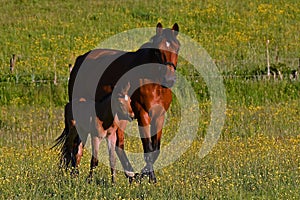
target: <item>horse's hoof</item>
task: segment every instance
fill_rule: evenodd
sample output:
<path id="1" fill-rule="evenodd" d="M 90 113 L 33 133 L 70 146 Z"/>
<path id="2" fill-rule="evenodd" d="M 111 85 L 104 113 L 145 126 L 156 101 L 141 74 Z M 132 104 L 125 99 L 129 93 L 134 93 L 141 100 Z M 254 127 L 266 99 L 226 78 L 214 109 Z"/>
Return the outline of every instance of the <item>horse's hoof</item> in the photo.
<path id="1" fill-rule="evenodd" d="M 140 178 L 140 183 L 144 177 L 148 176 L 149 178 L 149 183 L 157 183 L 157 179 L 156 179 L 154 171 L 150 171 L 146 168 L 144 168 L 141 173 Z"/>
<path id="2" fill-rule="evenodd" d="M 135 173 L 134 176 L 128 177 L 129 182 L 130 184 L 135 180 L 136 183 L 140 183 L 140 180 L 139 175 L 140 177 L 139 173 Z"/>
<path id="3" fill-rule="evenodd" d="M 126 177 L 129 178 L 130 177 L 134 177 L 135 175 L 135 173 L 134 172 L 125 170 L 125 172 L 124 172 Z"/>
<path id="4" fill-rule="evenodd" d="M 141 172 L 141 178 L 142 180 L 145 176 L 149 176 L 150 174 L 150 170 L 148 168 L 144 167 Z"/>
<path id="5" fill-rule="evenodd" d="M 153 171 L 149 173 L 149 183 L 155 183 L 153 184 L 157 183 L 157 181 L 156 177 L 154 173 L 154 171 Z"/>

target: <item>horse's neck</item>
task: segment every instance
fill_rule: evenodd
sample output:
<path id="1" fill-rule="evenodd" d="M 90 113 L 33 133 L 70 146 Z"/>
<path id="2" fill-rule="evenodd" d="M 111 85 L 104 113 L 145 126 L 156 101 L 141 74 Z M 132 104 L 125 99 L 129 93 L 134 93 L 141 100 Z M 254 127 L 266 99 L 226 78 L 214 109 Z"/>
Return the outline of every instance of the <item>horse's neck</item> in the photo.
<path id="1" fill-rule="evenodd" d="M 134 64 L 131 66 L 134 67 L 145 64 L 153 63 L 157 63 L 159 62 L 156 56 L 155 55 L 155 49 L 151 48 L 150 49 L 150 45 L 149 48 L 141 48 L 134 53 L 135 59 L 133 61 Z"/>

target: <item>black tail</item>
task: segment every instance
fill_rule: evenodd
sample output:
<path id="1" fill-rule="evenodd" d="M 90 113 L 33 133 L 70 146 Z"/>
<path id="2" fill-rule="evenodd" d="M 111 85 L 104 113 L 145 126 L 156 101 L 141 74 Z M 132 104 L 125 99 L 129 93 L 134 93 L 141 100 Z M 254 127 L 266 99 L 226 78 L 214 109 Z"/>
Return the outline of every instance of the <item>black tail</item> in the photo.
<path id="1" fill-rule="evenodd" d="M 65 118 L 65 127 L 61 135 L 55 140 L 55 145 L 51 148 L 60 148 L 60 153 L 59 158 L 60 156 L 60 162 L 59 164 L 60 168 L 64 168 L 67 169 L 70 165 L 75 166 L 75 156 L 77 152 L 77 145 L 79 137 L 76 131 L 71 131 L 70 132 L 71 128 L 75 130 L 75 127 L 70 127 L 69 124 L 68 122 L 72 120 L 68 119 L 71 115 L 67 112 L 71 111 L 70 107 L 71 105 L 69 102 L 65 107 L 65 114 L 64 112 Z"/>

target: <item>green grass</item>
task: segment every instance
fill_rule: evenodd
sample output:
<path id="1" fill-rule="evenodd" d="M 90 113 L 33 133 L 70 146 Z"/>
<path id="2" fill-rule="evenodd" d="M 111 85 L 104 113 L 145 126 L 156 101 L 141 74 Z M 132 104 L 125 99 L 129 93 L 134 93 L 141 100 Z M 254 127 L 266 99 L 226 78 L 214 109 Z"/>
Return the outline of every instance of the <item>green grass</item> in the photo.
<path id="1" fill-rule="evenodd" d="M 269 40 L 270 61 L 273 66 L 282 66 L 288 69 L 297 69 L 300 55 L 300 4 L 297 0 L 279 1 L 219 1 L 108 1 L 38 1 L 32 0 L 12 1 L 2 0 L 0 4 L 0 106 L 0 199 L 40 199 L 44 198 L 63 199 L 245 199 L 299 199 L 300 161 L 299 147 L 300 115 L 299 94 L 300 84 L 299 80 L 269 80 L 261 76 L 256 79 L 252 78 L 253 72 L 266 70 L 266 41 Z M 199 153 L 210 122 L 211 104 L 209 93 L 205 83 L 200 74 L 180 57 L 178 71 L 189 80 L 197 94 L 200 116 L 197 134 L 191 145 L 183 139 L 179 145 L 190 145 L 187 151 L 177 160 L 168 166 L 157 170 L 158 184 L 148 184 L 146 180 L 139 184 L 129 185 L 122 172 L 118 172 L 116 185 L 111 185 L 109 176 L 110 171 L 107 166 L 101 165 L 97 168 L 95 181 L 89 185 L 84 181 L 88 173 L 90 155 L 86 152 L 80 169 L 81 175 L 75 179 L 71 179 L 68 173 L 62 174 L 57 171 L 57 151 L 49 150 L 54 140 L 63 130 L 63 107 L 67 100 L 67 82 L 69 74 L 68 64 L 74 64 L 75 57 L 94 48 L 101 42 L 113 35 L 130 29 L 144 27 L 153 27 L 160 21 L 167 28 L 178 22 L 181 32 L 193 39 L 204 47 L 213 59 L 224 78 L 227 99 L 226 120 L 218 143 L 206 157 L 200 160 Z M 192 117 L 180 112 L 179 99 L 174 99 L 168 115 L 162 141 L 163 148 L 173 139 L 179 127 L 180 117 Z M 132 152 L 141 152 L 141 143 L 138 137 L 126 136 L 126 150 Z M 13 74 L 9 70 L 9 60 L 13 54 L 19 55 Z M 128 131 L 134 132 L 137 128 L 134 122 Z M 194 128 L 186 126 L 187 133 Z M 57 84 L 52 83 L 56 74 Z M 191 106 L 190 111 L 198 110 Z M 279 63 L 274 59 L 278 55 Z M 103 160 L 108 157 L 102 154 Z M 170 151 L 171 155 L 177 153 Z"/>
<path id="2" fill-rule="evenodd" d="M 200 160 L 197 153 L 202 140 L 196 140 L 187 152 L 178 160 L 171 165 L 157 171 L 158 182 L 156 185 L 150 184 L 145 179 L 141 184 L 135 183 L 129 185 L 122 172 L 118 172 L 116 185 L 110 184 L 109 168 L 101 164 L 96 170 L 95 179 L 91 184 L 84 182 L 88 172 L 89 157 L 85 156 L 80 169 L 81 175 L 77 178 L 71 179 L 69 174 L 62 174 L 57 171 L 57 166 L 54 160 L 56 152 L 50 151 L 43 147 L 29 147 L 25 148 L 7 147 L 1 148 L 1 163 L 0 167 L 1 179 L 1 199 L 16 198 L 26 199 L 31 198 L 38 199 L 43 198 L 66 199 L 82 198 L 103 199 L 213 199 L 237 199 L 244 198 L 274 199 L 299 198 L 298 188 L 299 184 L 299 153 L 298 148 L 300 140 L 299 136 L 294 138 L 290 137 L 282 137 L 270 138 L 260 134 L 246 139 L 236 138 L 228 140 L 221 140 L 210 154 L 210 155 Z"/>

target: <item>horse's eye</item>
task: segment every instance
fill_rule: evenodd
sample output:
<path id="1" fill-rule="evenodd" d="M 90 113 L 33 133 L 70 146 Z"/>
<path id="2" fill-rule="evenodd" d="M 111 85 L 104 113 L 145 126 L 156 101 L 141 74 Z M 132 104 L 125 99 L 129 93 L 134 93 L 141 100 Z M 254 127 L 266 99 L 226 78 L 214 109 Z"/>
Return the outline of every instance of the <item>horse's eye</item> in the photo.
<path id="1" fill-rule="evenodd" d="M 170 42 L 166 41 L 166 45 L 168 49 L 170 46 Z"/>

